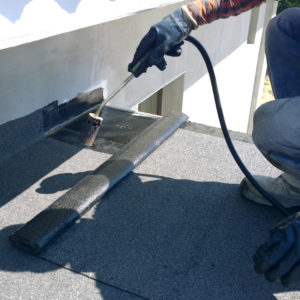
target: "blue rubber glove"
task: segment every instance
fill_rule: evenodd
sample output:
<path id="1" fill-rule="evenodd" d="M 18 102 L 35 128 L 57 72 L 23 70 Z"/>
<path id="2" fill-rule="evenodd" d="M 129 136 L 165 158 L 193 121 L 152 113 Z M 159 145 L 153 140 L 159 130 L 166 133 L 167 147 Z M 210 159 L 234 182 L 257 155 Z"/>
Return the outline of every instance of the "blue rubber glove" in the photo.
<path id="1" fill-rule="evenodd" d="M 260 274 L 265 274 L 265 279 L 271 282 L 280 281 L 284 287 L 290 287 L 300 283 L 300 212 L 285 219 L 276 225 L 270 232 L 269 238 L 257 250 L 253 258 L 255 265 L 255 271 Z"/>
<path id="2" fill-rule="evenodd" d="M 132 62 L 128 66 L 128 71 L 134 74 L 135 77 L 139 77 L 142 73 L 146 72 L 147 68 L 155 65 L 161 70 L 165 69 L 167 64 L 164 55 L 175 56 L 181 56 L 181 48 L 184 39 L 188 36 L 192 29 L 190 25 L 185 21 L 182 9 L 177 9 L 171 14 L 167 16 L 160 22 L 152 26 L 148 32 L 141 41 L 136 51 Z"/>

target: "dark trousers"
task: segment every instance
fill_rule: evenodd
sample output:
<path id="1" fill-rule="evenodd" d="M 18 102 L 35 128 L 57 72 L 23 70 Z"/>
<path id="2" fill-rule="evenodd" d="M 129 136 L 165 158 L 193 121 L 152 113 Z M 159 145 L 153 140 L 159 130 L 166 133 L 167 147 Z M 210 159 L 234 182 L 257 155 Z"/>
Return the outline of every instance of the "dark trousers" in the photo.
<path id="1" fill-rule="evenodd" d="M 285 172 L 300 179 L 300 8 L 290 8 L 282 12 L 270 21 L 266 33 L 266 40 L 265 40 L 268 69 L 273 90 L 276 100 L 267 103 L 259 107 L 254 116 L 253 140 L 258 148 L 273 165 Z"/>

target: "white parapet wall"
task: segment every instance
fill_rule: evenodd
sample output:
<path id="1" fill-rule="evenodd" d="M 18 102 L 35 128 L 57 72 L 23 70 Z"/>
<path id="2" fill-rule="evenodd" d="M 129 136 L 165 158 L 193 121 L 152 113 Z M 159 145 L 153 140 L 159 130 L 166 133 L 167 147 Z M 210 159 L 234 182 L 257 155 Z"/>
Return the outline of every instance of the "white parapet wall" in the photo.
<path id="1" fill-rule="evenodd" d="M 57 100 L 60 104 L 70 100 L 80 93 L 102 87 L 106 95 L 119 85 L 128 74 L 127 67 L 140 40 L 152 24 L 158 22 L 162 17 L 189 1 L 146 0 L 141 1 L 80 0 L 73 1 L 59 0 L 24 0 L 14 4 L 1 4 L 0 13 L 0 124 L 25 116 Z M 255 44 L 246 44 L 250 18 L 250 11 L 237 17 L 217 21 L 211 24 L 203 26 L 193 33 L 206 47 L 215 66 L 226 116 L 230 130 L 246 131 L 247 127 L 259 45 L 259 37 Z M 217 126 L 217 121 L 205 68 L 196 50 L 190 45 L 183 45 L 183 56 L 176 58 L 168 58 L 168 68 L 163 72 L 153 68 L 139 78 L 133 80 L 110 104 L 125 108 L 133 107 L 185 72 L 183 111 L 187 113 L 192 121 Z M 262 26 L 264 6 L 263 4 L 258 24 L 258 34 Z"/>

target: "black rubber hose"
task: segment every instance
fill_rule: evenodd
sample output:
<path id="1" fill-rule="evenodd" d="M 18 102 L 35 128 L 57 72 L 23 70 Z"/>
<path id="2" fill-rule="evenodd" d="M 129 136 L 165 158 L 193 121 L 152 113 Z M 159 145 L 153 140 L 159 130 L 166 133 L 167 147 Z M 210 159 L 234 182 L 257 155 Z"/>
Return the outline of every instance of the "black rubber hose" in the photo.
<path id="1" fill-rule="evenodd" d="M 219 94 L 217 83 L 212 63 L 207 52 L 200 42 L 192 36 L 187 36 L 186 40 L 194 45 L 198 49 L 202 56 L 206 65 L 209 74 L 213 92 L 217 112 L 222 131 L 226 142 L 229 149 L 234 159 L 243 173 L 256 189 L 275 207 L 276 207 L 286 216 L 292 215 L 291 214 L 288 209 L 284 207 L 269 193 L 258 183 L 245 166 L 234 147 L 227 128 L 223 112 Z"/>

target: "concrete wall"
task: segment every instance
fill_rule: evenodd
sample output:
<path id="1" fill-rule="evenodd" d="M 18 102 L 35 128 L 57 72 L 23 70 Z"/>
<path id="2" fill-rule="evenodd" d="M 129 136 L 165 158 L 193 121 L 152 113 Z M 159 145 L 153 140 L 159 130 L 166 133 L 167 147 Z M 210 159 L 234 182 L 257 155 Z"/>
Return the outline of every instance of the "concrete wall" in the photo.
<path id="1" fill-rule="evenodd" d="M 0 124 L 29 114 L 56 100 L 62 103 L 73 98 L 79 93 L 94 89 L 100 86 L 104 88 L 104 95 L 112 91 L 128 75 L 127 66 L 133 55 L 137 44 L 152 24 L 158 21 L 164 16 L 183 4 L 179 3 L 166 6 L 136 14 L 131 14 L 127 16 L 84 28 L 69 31 L 38 40 L 24 43 L 0 50 Z M 224 20 L 220 20 L 208 25 L 203 26 L 193 33 L 206 46 L 215 66 L 229 128 L 243 132 L 247 126 L 252 86 L 254 78 L 259 40 L 255 45 L 246 45 L 250 16 L 248 12 L 239 16 Z M 183 55 L 179 58 L 168 58 L 168 69 L 162 73 L 155 68 L 150 69 L 147 73 L 130 83 L 110 104 L 129 108 L 139 103 L 180 75 L 185 72 L 184 96 L 183 111 L 189 114 L 192 120 L 211 125 L 217 125 L 215 112 L 212 103 L 210 87 L 205 75 L 206 70 L 197 53 L 190 45 L 185 45 Z M 262 17 L 260 17 L 259 28 L 262 24 Z"/>

